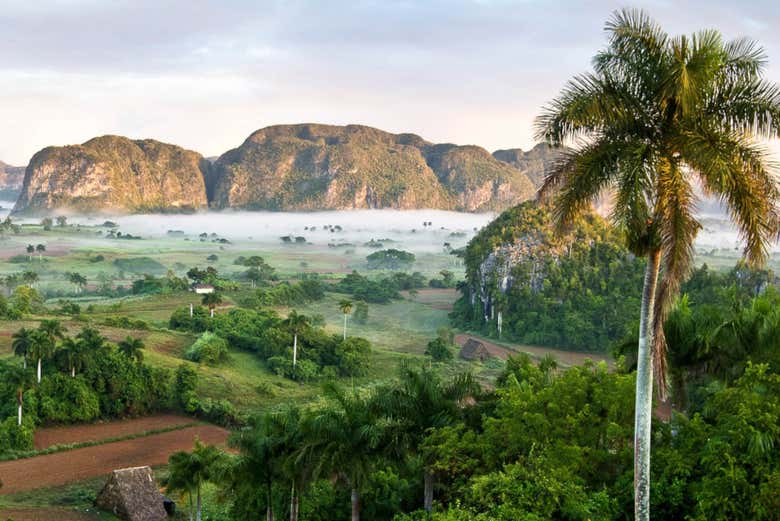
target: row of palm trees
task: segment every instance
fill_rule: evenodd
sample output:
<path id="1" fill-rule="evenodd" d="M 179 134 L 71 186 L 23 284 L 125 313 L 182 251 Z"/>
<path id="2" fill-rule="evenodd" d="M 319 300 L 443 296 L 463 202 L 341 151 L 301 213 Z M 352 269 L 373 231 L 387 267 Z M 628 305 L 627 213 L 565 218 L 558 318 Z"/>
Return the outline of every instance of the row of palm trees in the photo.
<path id="1" fill-rule="evenodd" d="M 201 512 L 200 488 L 207 480 L 217 483 L 236 497 L 253 498 L 252 504 L 265 504 L 267 521 L 275 520 L 273 491 L 286 485 L 289 489 L 289 520 L 297 521 L 301 496 L 313 481 L 324 479 L 341 482 L 350 489 L 352 520 L 359 521 L 361 513 L 361 495 L 373 470 L 382 462 L 398 461 L 405 457 L 420 458 L 419 447 L 429 429 L 447 425 L 457 420 L 480 388 L 468 373 L 446 382 L 430 368 L 415 369 L 404 365 L 397 384 L 366 391 L 346 391 L 334 385 L 325 388 L 326 403 L 307 409 L 292 407 L 255 418 L 250 427 L 234 435 L 230 443 L 241 452 L 236 457 L 221 455 L 213 448 L 197 444 L 193 453 L 178 453 L 170 456 L 168 491 L 181 493 L 191 499 L 190 519 L 200 520 Z M 429 466 L 423 461 L 424 471 L 422 505 L 428 512 L 432 511 L 434 478 Z M 205 462 L 210 462 L 210 468 L 202 468 Z"/>
<path id="2" fill-rule="evenodd" d="M 43 360 L 58 359 L 62 366 L 66 367 L 71 377 L 75 377 L 78 371 L 83 370 L 91 354 L 105 346 L 106 339 L 95 329 L 86 327 L 74 337 L 67 336 L 67 332 L 61 322 L 55 319 L 43 319 L 36 329 L 23 327 L 12 335 L 12 347 L 14 355 L 22 358 L 22 367 L 13 367 L 7 377 L 16 390 L 18 410 L 18 425 L 22 424 L 24 392 L 33 385 L 33 377 L 28 370 L 28 358 L 36 362 L 35 383 L 41 384 Z M 128 336 L 117 344 L 118 349 L 126 356 L 140 363 L 142 361 L 144 344 L 140 339 Z"/>

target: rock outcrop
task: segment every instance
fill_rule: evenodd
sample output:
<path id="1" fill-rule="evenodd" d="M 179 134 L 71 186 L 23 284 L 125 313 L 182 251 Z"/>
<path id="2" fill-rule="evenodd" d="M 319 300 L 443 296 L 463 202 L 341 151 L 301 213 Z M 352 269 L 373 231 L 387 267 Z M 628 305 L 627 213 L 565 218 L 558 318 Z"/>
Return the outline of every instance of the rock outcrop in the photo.
<path id="1" fill-rule="evenodd" d="M 25 173 L 25 167 L 20 167 L 12 166 L 0 161 L 0 199 L 5 200 L 14 200 L 17 198 L 22 186 Z"/>
<path id="2" fill-rule="evenodd" d="M 27 167 L 21 192 L 14 209 L 18 213 L 43 213 L 55 210 L 125 212 L 158 211 L 184 211 L 208 207 L 204 180 L 211 165 L 199 154 L 177 146 L 152 140 L 133 140 L 118 136 L 103 136 L 88 141 L 81 145 L 45 148 L 34 155 Z"/>
<path id="3" fill-rule="evenodd" d="M 526 175 L 533 184 L 536 189 L 540 187 L 544 179 L 545 171 L 546 166 L 558 159 L 561 153 L 559 149 L 553 148 L 546 144 L 540 143 L 535 146 L 530 150 L 526 152 L 520 149 L 512 149 L 498 150 L 493 153 L 493 157 L 512 166 Z"/>
<path id="4" fill-rule="evenodd" d="M 200 154 L 153 140 L 133 140 L 118 136 L 97 137 L 81 145 L 45 148 L 34 155 L 26 170 L 14 212 L 31 214 L 57 211 L 131 213 L 159 211 L 178 212 L 204 208 L 291 211 L 369 209 L 375 208 L 418 209 L 424 208 L 476 212 L 504 210 L 533 197 L 546 165 L 556 157 L 555 151 L 541 145 L 528 152 L 505 150 L 491 154 L 479 146 L 431 143 L 414 134 L 394 134 L 370 127 L 357 125 L 338 126 L 313 124 L 271 126 L 254 132 L 238 147 L 216 158 L 204 158 Z"/>
<path id="5" fill-rule="evenodd" d="M 533 196 L 533 186 L 526 176 L 507 164 L 497 160 L 481 147 L 430 143 L 413 134 L 393 134 L 369 127 L 356 125 L 340 126 L 302 124 L 273 126 L 256 131 L 239 147 L 224 154 L 216 162 L 208 184 L 213 207 L 283 210 L 394 208 L 401 209 L 430 208 L 470 211 L 501 210 Z"/>

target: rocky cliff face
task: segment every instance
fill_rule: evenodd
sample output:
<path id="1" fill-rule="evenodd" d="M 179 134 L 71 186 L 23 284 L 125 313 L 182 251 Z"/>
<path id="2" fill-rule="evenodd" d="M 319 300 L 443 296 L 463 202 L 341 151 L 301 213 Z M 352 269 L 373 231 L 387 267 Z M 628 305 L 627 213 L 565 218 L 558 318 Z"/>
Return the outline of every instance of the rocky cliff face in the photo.
<path id="1" fill-rule="evenodd" d="M 25 167 L 18 167 L 12 166 L 0 161 L 0 199 L 7 200 L 13 200 L 17 198 L 22 186 L 25 172 Z"/>
<path id="2" fill-rule="evenodd" d="M 533 196 L 533 186 L 524 174 L 494 158 L 485 150 L 475 146 L 434 145 L 413 134 L 393 134 L 369 127 L 355 125 L 337 126 L 303 124 L 268 127 L 255 132 L 239 147 L 224 154 L 216 163 L 208 184 L 213 206 L 217 208 L 235 207 L 253 209 L 291 210 L 389 208 L 407 209 L 430 208 L 476 211 L 502 209 Z"/>
<path id="3" fill-rule="evenodd" d="M 182 211 L 204 207 L 279 210 L 331 210 L 385 208 L 407 209 L 428 208 L 475 212 L 503 210 L 535 196 L 535 181 L 542 178 L 545 166 L 555 157 L 554 151 L 539 145 L 531 151 L 505 150 L 492 155 L 480 147 L 430 143 L 415 134 L 394 134 L 370 127 L 356 125 L 340 126 L 304 124 L 271 126 L 252 133 L 242 145 L 216 158 L 205 159 L 199 154 L 152 140 L 133 140 L 117 136 L 100 136 L 81 145 L 46 148 L 35 154 L 27 168 L 14 212 L 39 213 L 62 209 L 86 212 Z"/>
<path id="4" fill-rule="evenodd" d="M 102 136 L 80 145 L 45 148 L 34 155 L 26 170 L 21 193 L 14 208 L 14 212 L 36 213 L 62 209 L 77 211 L 114 211 L 123 212 L 187 210 L 207 207 L 207 200 L 204 180 L 210 167 L 207 161 L 199 154 L 180 147 L 151 140 L 133 140 L 117 136 Z"/>
<path id="5" fill-rule="evenodd" d="M 512 166 L 526 175 L 533 184 L 536 189 L 540 187 L 544 179 L 545 171 L 546 166 L 553 162 L 560 157 L 561 151 L 544 144 L 538 144 L 533 148 L 526 152 L 520 149 L 512 149 L 498 150 L 493 153 L 493 157 Z"/>

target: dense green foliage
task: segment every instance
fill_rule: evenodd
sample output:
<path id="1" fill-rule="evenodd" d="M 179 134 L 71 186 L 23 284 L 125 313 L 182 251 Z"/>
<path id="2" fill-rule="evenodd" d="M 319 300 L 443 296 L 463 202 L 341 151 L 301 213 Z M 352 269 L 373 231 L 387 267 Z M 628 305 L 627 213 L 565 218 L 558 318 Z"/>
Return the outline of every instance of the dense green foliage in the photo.
<path id="1" fill-rule="evenodd" d="M 357 300 L 370 303 L 386 303 L 392 300 L 401 298 L 399 291 L 417 289 L 425 287 L 425 278 L 421 273 L 417 272 L 410 274 L 403 272 L 396 272 L 388 276 L 377 278 L 369 278 L 354 271 L 342 279 L 333 287 L 333 291 L 350 294 Z"/>
<path id="2" fill-rule="evenodd" d="M 176 407 L 171 401 L 173 377 L 170 371 L 145 365 L 110 343 L 94 329 L 84 328 L 76 337 L 64 337 L 43 360 L 41 383 L 35 383 L 33 364 L 26 370 L 17 366 L 17 362 L 0 362 L 0 417 L 16 420 L 18 401 L 17 394 L 20 389 L 23 396 L 23 424 L 21 430 L 17 429 L 15 421 L 6 421 L 6 433 L 0 433 L 0 440 L 7 439 L 14 442 L 7 445 L 0 445 L 0 453 L 31 449 L 32 438 L 26 434 L 40 424 L 83 422 L 103 418 L 113 418 L 140 415 Z M 18 357 L 34 360 L 36 336 L 32 334 L 24 338 L 32 338 L 32 343 L 27 349 L 18 351 Z M 29 374 L 22 384 L 14 374 L 20 372 Z M 21 330 L 33 333 L 39 330 Z"/>
<path id="3" fill-rule="evenodd" d="M 513 341 L 590 351 L 603 351 L 626 334 L 639 310 L 641 284 L 644 264 L 628 253 L 614 231 L 599 217 L 590 215 L 577 221 L 567 236 L 559 238 L 553 229 L 549 209 L 534 202 L 527 202 L 503 213 L 475 236 L 465 250 L 466 283 L 460 287 L 463 295 L 456 305 L 452 316 L 456 325 Z"/>
<path id="4" fill-rule="evenodd" d="M 171 317 L 169 324 L 172 329 L 194 332 L 210 332 L 226 341 L 230 347 L 253 352 L 263 359 L 271 370 L 282 376 L 303 381 L 319 378 L 328 378 L 339 375 L 348 376 L 363 374 L 367 367 L 371 347 L 367 340 L 355 337 L 343 339 L 341 335 L 329 335 L 323 328 L 312 325 L 310 320 L 305 317 L 297 334 L 297 365 L 293 368 L 293 327 L 290 322 L 281 318 L 276 312 L 266 309 L 232 309 L 228 312 L 210 317 L 204 308 L 196 307 L 191 318 L 187 308 L 177 309 Z"/>
<path id="5" fill-rule="evenodd" d="M 187 350 L 184 355 L 186 359 L 208 365 L 216 365 L 227 360 L 228 356 L 228 344 L 224 339 L 206 330 Z"/>
<path id="6" fill-rule="evenodd" d="M 415 256 L 413 253 L 391 248 L 377 251 L 371 254 L 366 257 L 367 263 L 369 269 L 382 269 L 397 270 L 409 268 L 415 261 Z"/>

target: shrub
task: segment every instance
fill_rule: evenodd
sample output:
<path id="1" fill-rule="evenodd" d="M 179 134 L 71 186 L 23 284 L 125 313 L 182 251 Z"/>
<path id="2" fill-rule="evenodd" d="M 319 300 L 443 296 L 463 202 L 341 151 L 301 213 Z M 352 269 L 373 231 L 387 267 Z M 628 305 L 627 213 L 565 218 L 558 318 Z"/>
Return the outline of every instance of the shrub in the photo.
<path id="1" fill-rule="evenodd" d="M 62 374 L 54 374 L 43 379 L 41 383 L 34 391 L 38 398 L 38 415 L 41 422 L 86 422 L 96 419 L 100 414 L 99 399 L 94 390 L 90 388 L 81 376 L 73 378 Z"/>
<path id="2" fill-rule="evenodd" d="M 228 356 L 228 344 L 224 339 L 213 333 L 207 331 L 202 334 L 186 351 L 184 355 L 186 359 L 208 365 L 216 365 L 227 360 Z"/>

